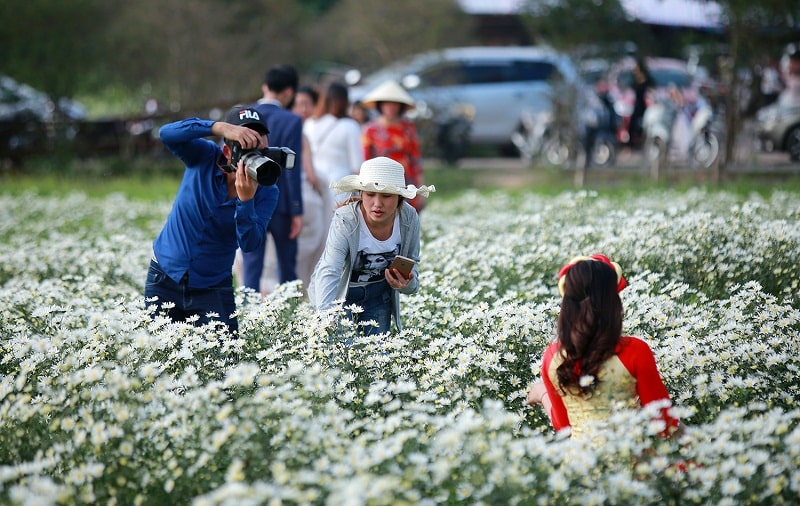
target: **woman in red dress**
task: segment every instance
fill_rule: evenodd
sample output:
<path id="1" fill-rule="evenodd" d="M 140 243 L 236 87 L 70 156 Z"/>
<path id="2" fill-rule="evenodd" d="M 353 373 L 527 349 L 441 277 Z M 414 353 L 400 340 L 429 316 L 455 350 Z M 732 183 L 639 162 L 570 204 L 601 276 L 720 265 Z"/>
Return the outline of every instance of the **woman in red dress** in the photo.
<path id="1" fill-rule="evenodd" d="M 670 397 L 659 374 L 653 353 L 646 342 L 636 337 L 622 335 L 622 304 L 618 292 L 625 288 L 627 283 L 618 264 L 599 254 L 573 258 L 559 271 L 559 289 L 562 299 L 557 328 L 557 340 L 546 348 L 542 363 L 542 379 L 533 385 L 528 394 L 528 404 L 542 404 L 557 431 L 570 427 L 572 437 L 593 437 L 589 425 L 606 423 L 617 407 L 636 408 L 657 401 L 669 401 Z M 671 416 L 665 406 L 660 413 L 666 427 L 661 435 L 670 436 L 678 426 L 678 420 Z"/>
<path id="2" fill-rule="evenodd" d="M 381 156 L 387 157 L 400 163 L 405 169 L 405 182 L 420 187 L 424 185 L 420 148 L 416 129 L 413 123 L 404 116 L 405 112 L 415 107 L 413 98 L 395 81 L 387 81 L 364 97 L 363 104 L 378 111 L 379 116 L 365 125 L 362 132 L 362 143 L 364 151 L 364 159 L 370 159 Z M 425 207 L 425 197 L 419 195 L 409 202 L 419 212 Z"/>

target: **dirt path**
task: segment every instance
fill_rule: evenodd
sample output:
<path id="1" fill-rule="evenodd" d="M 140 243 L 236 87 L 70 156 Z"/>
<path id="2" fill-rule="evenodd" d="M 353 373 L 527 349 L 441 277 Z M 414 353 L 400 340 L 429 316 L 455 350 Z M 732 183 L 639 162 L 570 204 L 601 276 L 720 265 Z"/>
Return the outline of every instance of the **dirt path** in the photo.
<path id="1" fill-rule="evenodd" d="M 482 157 L 480 158 L 466 158 L 459 161 L 458 167 L 465 170 L 484 170 L 478 179 L 484 184 L 510 188 L 547 183 L 558 169 L 527 165 L 518 158 Z M 742 174 L 774 177 L 779 180 L 800 175 L 800 163 L 791 163 L 786 153 L 765 153 L 749 151 L 745 153 L 739 153 L 735 162 L 726 167 L 726 174 L 731 176 Z M 643 168 L 641 153 L 624 149 L 618 156 L 616 166 L 601 169 L 590 168 L 586 175 L 587 181 L 612 183 L 621 179 L 630 180 L 640 177 L 649 179 L 650 173 Z M 667 180 L 677 179 L 681 180 L 692 179 L 698 182 L 709 182 L 713 174 L 708 170 L 693 170 L 686 166 L 675 164 L 662 173 L 663 178 Z"/>

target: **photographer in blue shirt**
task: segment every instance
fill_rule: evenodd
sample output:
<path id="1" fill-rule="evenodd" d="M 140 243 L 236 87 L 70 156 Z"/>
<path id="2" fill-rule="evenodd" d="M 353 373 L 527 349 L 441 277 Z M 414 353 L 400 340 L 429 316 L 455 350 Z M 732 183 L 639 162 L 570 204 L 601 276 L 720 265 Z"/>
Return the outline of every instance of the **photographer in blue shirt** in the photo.
<path id="1" fill-rule="evenodd" d="M 238 332 L 232 271 L 236 250 L 251 251 L 263 244 L 268 223 L 276 207 L 279 191 L 275 184 L 261 185 L 249 175 L 241 154 L 267 148 L 269 131 L 263 116 L 254 109 L 237 105 L 229 111 L 224 122 L 191 118 L 164 125 L 158 133 L 165 146 L 186 165 L 185 172 L 170 213 L 163 228 L 153 243 L 153 252 L 145 287 L 146 304 L 154 304 L 174 321 L 193 321 L 199 326 L 215 319 L 226 323 L 232 334 Z M 222 147 L 210 140 L 209 136 L 221 137 L 224 141 Z"/>

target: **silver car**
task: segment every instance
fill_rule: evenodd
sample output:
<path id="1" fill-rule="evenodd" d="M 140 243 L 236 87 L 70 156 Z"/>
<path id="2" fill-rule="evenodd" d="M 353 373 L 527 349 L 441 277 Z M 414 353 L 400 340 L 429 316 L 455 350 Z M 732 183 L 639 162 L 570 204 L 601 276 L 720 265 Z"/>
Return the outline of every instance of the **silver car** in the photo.
<path id="1" fill-rule="evenodd" d="M 567 56 L 548 48 L 535 47 L 461 47 L 423 53 L 392 65 L 367 76 L 351 89 L 351 100 L 358 100 L 385 81 L 391 79 L 400 82 L 417 101 L 417 109 L 446 111 L 459 104 L 470 105 L 473 112 L 470 139 L 471 144 L 503 146 L 511 145 L 513 134 L 518 131 L 525 117 L 551 110 L 555 81 L 577 85 L 580 80 L 575 66 Z"/>
<path id="2" fill-rule="evenodd" d="M 24 154 L 43 152 L 54 141 L 71 140 L 75 133 L 75 124 L 86 116 L 83 106 L 76 102 L 63 98 L 54 100 L 47 94 L 15 80 L 8 76 L 0 75 L 0 159 L 9 158 L 19 162 Z"/>
<path id="3" fill-rule="evenodd" d="M 800 161 L 800 103 L 786 100 L 781 100 L 759 110 L 757 114 L 757 134 L 762 150 L 769 151 L 783 151 L 788 153 L 791 161 Z"/>

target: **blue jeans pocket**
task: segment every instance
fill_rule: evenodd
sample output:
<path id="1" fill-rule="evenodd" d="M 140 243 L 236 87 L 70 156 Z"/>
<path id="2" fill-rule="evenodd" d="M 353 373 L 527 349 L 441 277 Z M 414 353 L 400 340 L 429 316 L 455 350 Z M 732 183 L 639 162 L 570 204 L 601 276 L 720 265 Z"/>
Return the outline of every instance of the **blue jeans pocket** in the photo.
<path id="1" fill-rule="evenodd" d="M 152 259 L 147 273 L 146 282 L 146 286 L 153 286 L 162 283 L 167 276 Z"/>

